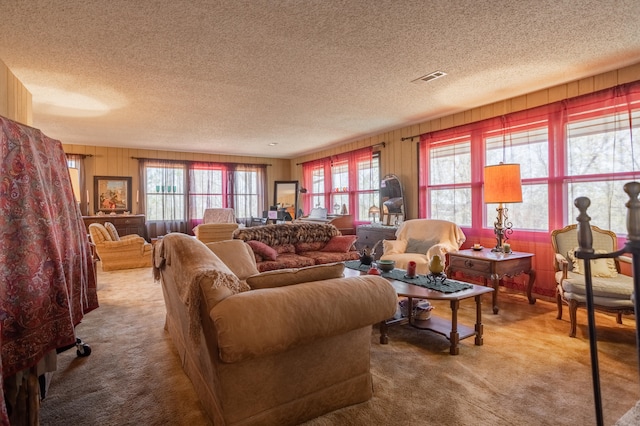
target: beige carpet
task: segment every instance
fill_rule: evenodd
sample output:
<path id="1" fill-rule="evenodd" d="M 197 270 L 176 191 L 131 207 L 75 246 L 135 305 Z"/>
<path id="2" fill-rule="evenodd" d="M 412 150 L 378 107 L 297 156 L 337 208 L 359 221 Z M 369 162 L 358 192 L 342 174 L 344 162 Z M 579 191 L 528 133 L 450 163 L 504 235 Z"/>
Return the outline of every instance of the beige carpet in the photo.
<path id="1" fill-rule="evenodd" d="M 568 319 L 557 321 L 555 303 L 542 300 L 531 306 L 521 293 L 500 292 L 500 315 L 492 315 L 488 295 L 483 306 L 484 346 L 474 346 L 472 337 L 462 341 L 458 357 L 448 355 L 448 342 L 443 336 L 402 326 L 390 329 L 390 345 L 379 345 L 377 329 L 372 335 L 371 364 L 375 396 L 368 402 L 339 410 L 308 422 L 306 426 L 356 425 L 595 425 L 589 350 L 584 310 L 579 315 L 578 339 L 568 338 Z M 71 349 L 59 355 L 59 364 L 41 409 L 41 425 L 85 424 L 90 425 L 209 425 L 188 379 L 183 373 L 174 349 L 163 329 L 164 305 L 160 285 L 153 281 L 150 268 L 99 273 L 99 309 L 88 314 L 77 330 L 78 336 L 91 345 L 92 355 L 79 359 Z M 617 325 L 613 316 L 597 314 L 599 330 L 599 354 L 605 424 L 611 425 L 640 399 L 640 382 L 637 365 L 633 318 L 624 318 L 624 325 Z M 461 309 L 462 323 L 473 324 L 475 313 L 473 302 L 466 300 Z M 448 315 L 450 311 L 446 304 L 436 304 L 435 314 Z"/>

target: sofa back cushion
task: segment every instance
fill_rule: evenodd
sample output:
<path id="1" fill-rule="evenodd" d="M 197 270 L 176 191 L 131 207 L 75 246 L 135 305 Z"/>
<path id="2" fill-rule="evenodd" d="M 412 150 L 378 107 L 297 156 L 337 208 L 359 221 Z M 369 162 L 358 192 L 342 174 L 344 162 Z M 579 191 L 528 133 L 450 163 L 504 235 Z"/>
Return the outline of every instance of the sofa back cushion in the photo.
<path id="1" fill-rule="evenodd" d="M 102 244 L 106 241 L 112 241 L 111 237 L 104 225 L 97 223 L 93 223 L 89 225 L 89 232 L 91 237 L 91 241 L 95 244 L 98 245 Z"/>
<path id="2" fill-rule="evenodd" d="M 252 249 L 249 245 L 240 240 L 226 240 L 224 241 L 208 243 L 206 245 L 241 281 L 246 280 L 246 278 L 259 272 L 257 268 Z"/>
<path id="3" fill-rule="evenodd" d="M 321 241 L 317 241 L 315 242 L 304 242 L 295 244 L 295 252 L 300 254 L 305 252 L 312 251 L 320 251 L 326 244 L 325 242 Z"/>
<path id="4" fill-rule="evenodd" d="M 328 264 L 312 266 L 301 268 L 283 269 L 265 272 L 248 277 L 246 281 L 252 290 L 257 289 L 272 288 L 308 282 L 342 277 L 345 266 L 343 263 Z"/>
<path id="5" fill-rule="evenodd" d="M 117 230 L 113 224 L 114 223 L 109 222 L 105 222 L 104 225 L 111 238 L 112 241 L 120 241 L 120 238 Z"/>

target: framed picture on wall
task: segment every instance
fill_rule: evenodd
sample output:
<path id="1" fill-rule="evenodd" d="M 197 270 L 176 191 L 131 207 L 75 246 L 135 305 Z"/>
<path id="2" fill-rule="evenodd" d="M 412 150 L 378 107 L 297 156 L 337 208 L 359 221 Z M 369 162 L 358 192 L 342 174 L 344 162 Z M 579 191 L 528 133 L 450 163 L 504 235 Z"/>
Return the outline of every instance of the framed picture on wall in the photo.
<path id="1" fill-rule="evenodd" d="M 94 176 L 94 202 L 95 212 L 116 213 L 122 213 L 132 210 L 132 196 L 131 192 L 132 184 L 132 177 L 99 176 Z"/>

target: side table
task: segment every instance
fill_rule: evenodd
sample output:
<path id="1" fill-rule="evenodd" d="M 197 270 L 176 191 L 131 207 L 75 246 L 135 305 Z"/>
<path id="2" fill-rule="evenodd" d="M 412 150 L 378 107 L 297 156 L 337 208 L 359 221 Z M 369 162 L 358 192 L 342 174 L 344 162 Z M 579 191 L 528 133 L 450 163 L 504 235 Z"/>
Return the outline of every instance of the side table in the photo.
<path id="1" fill-rule="evenodd" d="M 497 300 L 500 281 L 504 276 L 511 277 L 525 273 L 529 276 L 526 292 L 529 303 L 534 304 L 536 299 L 532 297 L 532 289 L 535 282 L 536 275 L 535 271 L 532 267 L 532 259 L 535 254 L 522 252 L 513 252 L 506 254 L 505 253 L 493 252 L 489 249 L 485 249 L 479 250 L 467 249 L 449 253 L 449 264 L 447 268 L 447 275 L 451 276 L 456 272 L 460 272 L 468 276 L 483 278 L 485 286 L 490 279 L 494 289 L 493 298 L 493 311 L 496 315 L 499 310 Z"/>

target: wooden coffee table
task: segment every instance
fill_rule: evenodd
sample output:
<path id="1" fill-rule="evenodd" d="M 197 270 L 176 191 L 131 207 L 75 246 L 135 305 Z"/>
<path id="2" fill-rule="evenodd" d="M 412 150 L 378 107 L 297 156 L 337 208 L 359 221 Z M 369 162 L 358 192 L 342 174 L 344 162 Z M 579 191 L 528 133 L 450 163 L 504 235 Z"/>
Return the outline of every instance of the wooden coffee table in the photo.
<path id="1" fill-rule="evenodd" d="M 486 293 L 494 292 L 494 288 L 470 284 L 473 288 L 452 293 L 444 293 L 400 281 L 387 278 L 400 297 L 408 297 L 408 307 L 413 307 L 413 299 L 442 300 L 449 300 L 451 309 L 451 320 L 437 316 L 432 314 L 429 320 L 415 320 L 412 316 L 412 309 L 408 309 L 408 317 L 397 319 L 389 319 L 380 323 L 380 344 L 388 344 L 388 338 L 387 332 L 389 326 L 400 324 L 409 324 L 416 328 L 433 331 L 446 337 L 450 342 L 450 355 L 458 355 L 459 351 L 458 344 L 460 340 L 475 336 L 475 345 L 479 346 L 483 345 L 483 331 L 481 305 L 481 296 Z M 458 311 L 461 300 L 474 298 L 476 305 L 476 318 L 475 329 L 458 323 Z M 360 272 L 346 267 L 344 276 L 353 276 L 360 275 Z"/>

